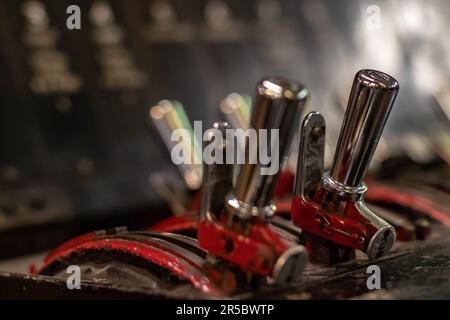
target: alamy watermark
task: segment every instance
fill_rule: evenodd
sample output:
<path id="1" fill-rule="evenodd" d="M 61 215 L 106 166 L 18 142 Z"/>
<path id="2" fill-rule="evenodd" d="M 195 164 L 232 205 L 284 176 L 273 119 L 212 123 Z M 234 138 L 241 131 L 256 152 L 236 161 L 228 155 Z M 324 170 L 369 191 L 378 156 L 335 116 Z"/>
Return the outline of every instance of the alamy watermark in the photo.
<path id="1" fill-rule="evenodd" d="M 171 135 L 171 141 L 176 143 L 172 149 L 171 154 L 172 162 L 177 165 L 200 165 L 202 160 L 206 164 L 241 164 L 248 163 L 261 165 L 260 172 L 261 175 L 275 175 L 279 169 L 279 130 L 277 129 L 226 129 L 224 137 L 221 131 L 215 128 L 210 128 L 203 133 L 201 121 L 194 121 L 194 137 L 189 129 L 179 128 L 174 130 Z M 205 141 L 210 142 L 201 153 L 201 157 L 194 156 L 198 149 L 197 141 Z M 225 140 L 227 145 L 225 149 L 223 147 Z"/>
<path id="2" fill-rule="evenodd" d="M 67 278 L 66 283 L 67 287 L 70 291 L 75 289 L 80 290 L 81 288 L 81 270 L 79 266 L 75 265 L 71 265 L 66 269 L 66 273 L 71 275 Z"/>
<path id="3" fill-rule="evenodd" d="M 81 30 L 81 10 L 79 6 L 77 5 L 71 5 L 67 7 L 66 12 L 69 15 L 66 20 L 66 27 L 70 30 Z"/>
<path id="4" fill-rule="evenodd" d="M 377 5 L 369 5 L 366 9 L 366 27 L 370 30 L 381 30 L 381 8 Z M 72 4 L 67 7 L 66 10 L 67 17 L 66 22 L 66 27 L 70 30 L 81 30 L 81 10 L 78 5 Z"/>
<path id="5" fill-rule="evenodd" d="M 367 288 L 370 290 L 377 290 L 381 289 L 381 270 L 379 266 L 377 265 L 371 265 L 367 267 L 366 273 L 371 275 L 367 278 L 366 282 Z"/>
<path id="6" fill-rule="evenodd" d="M 366 27 L 370 30 L 380 30 L 381 28 L 381 9 L 379 6 L 375 5 L 371 5 L 366 8 L 366 13 L 367 17 L 366 22 Z"/>
<path id="7" fill-rule="evenodd" d="M 369 290 L 377 290 L 381 289 L 381 268 L 377 265 L 369 265 L 366 270 L 366 273 L 369 275 L 366 281 L 366 285 Z M 70 290 L 75 290 L 73 289 L 81 290 L 81 268 L 77 265 L 71 265 L 66 269 L 66 273 L 70 275 L 66 281 L 67 288 Z"/>

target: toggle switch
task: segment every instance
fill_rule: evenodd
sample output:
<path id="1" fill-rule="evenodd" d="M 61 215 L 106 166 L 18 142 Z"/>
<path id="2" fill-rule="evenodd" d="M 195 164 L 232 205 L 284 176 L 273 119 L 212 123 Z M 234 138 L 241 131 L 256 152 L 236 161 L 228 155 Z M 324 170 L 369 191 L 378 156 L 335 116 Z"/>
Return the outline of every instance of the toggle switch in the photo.
<path id="1" fill-rule="evenodd" d="M 276 209 L 272 200 L 282 163 L 288 152 L 295 133 L 299 127 L 301 114 L 309 96 L 309 90 L 294 81 L 276 78 L 262 79 L 257 85 L 249 128 L 255 131 L 256 140 L 252 141 L 249 134 L 245 144 L 245 161 L 241 165 L 234 187 L 233 184 L 233 170 L 237 169 L 235 164 L 204 164 L 202 205 L 198 231 L 199 246 L 213 255 L 236 265 L 253 275 L 272 278 L 275 283 L 285 284 L 299 278 L 308 260 L 305 248 L 297 243 L 289 232 L 273 226 L 269 223 Z M 226 132 L 230 127 L 225 123 L 215 123 L 213 127 L 221 132 L 223 137 L 227 137 Z M 260 153 L 263 143 L 271 160 L 267 162 L 261 160 Z M 218 152 L 226 152 L 227 148 L 235 146 L 225 138 Z M 274 161 L 278 161 L 278 169 L 272 174 L 263 174 L 264 170 L 274 165 Z M 261 135 L 261 130 L 266 130 L 267 135 Z M 203 147 L 208 146 L 208 140 Z"/>
<path id="2" fill-rule="evenodd" d="M 388 253 L 396 238 L 395 228 L 368 209 L 364 201 L 364 196 L 368 187 L 362 182 L 371 161 L 399 89 L 398 81 L 385 73 L 373 70 L 361 70 L 355 76 L 332 164 L 331 170 L 324 173 L 323 163 L 325 132 L 325 121 L 318 112 L 311 112 L 303 121 L 292 213 L 293 220 L 305 233 L 306 244 L 313 259 L 320 262 L 334 263 L 351 259 L 355 249 L 365 252 L 369 259 L 377 259 Z"/>

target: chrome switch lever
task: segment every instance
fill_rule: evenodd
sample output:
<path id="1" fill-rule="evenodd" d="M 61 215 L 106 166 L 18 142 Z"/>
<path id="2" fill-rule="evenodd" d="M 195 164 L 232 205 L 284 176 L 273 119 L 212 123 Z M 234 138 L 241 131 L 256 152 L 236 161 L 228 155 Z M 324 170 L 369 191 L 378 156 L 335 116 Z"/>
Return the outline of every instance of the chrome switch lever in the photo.
<path id="1" fill-rule="evenodd" d="M 384 73 L 373 70 L 361 70 L 356 75 L 350 95 L 333 162 L 328 181 L 332 184 L 355 188 L 362 186 L 362 181 L 373 157 L 384 127 L 393 105 L 399 89 L 398 83 L 395 79 Z"/>
<path id="2" fill-rule="evenodd" d="M 275 187 L 278 180 L 284 158 L 286 158 L 295 133 L 298 129 L 302 112 L 309 96 L 309 90 L 295 82 L 283 79 L 275 78 L 273 79 L 264 79 L 258 83 L 250 120 L 250 128 L 256 130 L 257 147 L 246 142 L 246 160 L 240 169 L 234 193 L 229 196 L 228 203 L 229 211 L 236 213 L 242 218 L 249 218 L 256 215 L 262 218 L 271 216 L 274 210 L 272 200 Z M 270 153 L 271 162 L 264 165 L 260 159 L 261 151 Z M 275 174 L 262 174 L 261 169 L 276 165 Z M 261 130 L 267 130 L 267 141 L 262 141 Z M 278 139 L 272 140 L 275 129 L 278 134 Z M 261 145 L 267 145 L 268 150 L 261 150 Z M 275 146 L 269 144 L 274 141 Z"/>
<path id="3" fill-rule="evenodd" d="M 287 284 L 300 276 L 307 261 L 306 249 L 302 246 L 287 232 L 268 223 L 276 208 L 272 201 L 274 187 L 277 182 L 282 162 L 288 151 L 295 132 L 299 127 L 301 114 L 309 96 L 309 91 L 297 82 L 276 78 L 269 78 L 258 82 L 249 128 L 253 133 L 247 131 L 245 147 L 246 153 L 234 187 L 232 187 L 232 172 L 228 164 L 205 164 L 201 216 L 199 221 L 198 236 L 200 246 L 213 255 L 238 266 L 252 275 L 272 278 L 277 284 Z M 212 127 L 219 130 L 223 137 L 229 126 L 223 123 L 217 123 Z M 221 146 L 222 151 L 232 145 L 226 136 Z M 269 162 L 263 156 L 264 154 L 268 155 Z"/>
<path id="4" fill-rule="evenodd" d="M 376 259 L 386 254 L 392 246 L 396 236 L 394 228 L 367 208 L 364 202 L 364 197 L 367 187 L 363 181 L 399 89 L 398 81 L 383 72 L 372 70 L 361 70 L 355 76 L 330 172 L 323 173 L 323 157 L 325 126 L 324 118 L 317 112 L 310 113 L 303 122 L 300 150 L 292 212 L 294 222 L 307 233 L 338 245 L 338 248 L 358 249 L 364 251 L 370 259 Z M 320 260 L 331 260 L 320 257 L 312 249 L 311 256 Z M 335 260 L 346 260 L 352 256 L 345 254 Z"/>

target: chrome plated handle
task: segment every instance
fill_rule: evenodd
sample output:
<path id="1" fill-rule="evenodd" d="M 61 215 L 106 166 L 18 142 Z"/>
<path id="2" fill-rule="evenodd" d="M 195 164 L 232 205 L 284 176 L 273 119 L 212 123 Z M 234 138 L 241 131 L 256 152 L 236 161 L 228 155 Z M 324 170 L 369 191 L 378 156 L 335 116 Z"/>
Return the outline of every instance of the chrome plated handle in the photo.
<path id="1" fill-rule="evenodd" d="M 379 71 L 365 69 L 358 72 L 355 76 L 336 149 L 332 166 L 330 173 L 330 177 L 337 183 L 354 188 L 358 187 L 362 182 L 376 148 L 399 89 L 399 84 L 393 77 Z"/>
<path id="2" fill-rule="evenodd" d="M 256 207 L 261 208 L 269 205 L 272 199 L 274 190 L 282 163 L 288 152 L 295 133 L 299 129 L 300 123 L 300 118 L 305 105 L 309 97 L 309 90 L 299 83 L 289 80 L 278 78 L 268 78 L 260 81 L 256 88 L 256 92 L 252 109 L 250 123 L 250 128 L 255 129 L 258 143 L 260 138 L 259 133 L 261 129 L 268 129 L 268 142 L 270 142 L 271 129 L 278 129 L 279 138 L 277 142 L 278 144 L 278 152 L 279 167 L 275 174 L 271 175 L 262 175 L 260 169 L 264 167 L 268 167 L 272 164 L 263 164 L 258 155 L 259 147 L 249 145 L 248 140 L 246 144 L 246 157 L 245 162 L 241 167 L 236 183 L 235 194 L 236 199 L 245 204 L 249 208 Z M 270 155 L 272 158 L 278 155 Z M 251 159 L 256 160 L 252 163 Z M 270 146 L 269 149 L 268 154 L 270 154 Z"/>

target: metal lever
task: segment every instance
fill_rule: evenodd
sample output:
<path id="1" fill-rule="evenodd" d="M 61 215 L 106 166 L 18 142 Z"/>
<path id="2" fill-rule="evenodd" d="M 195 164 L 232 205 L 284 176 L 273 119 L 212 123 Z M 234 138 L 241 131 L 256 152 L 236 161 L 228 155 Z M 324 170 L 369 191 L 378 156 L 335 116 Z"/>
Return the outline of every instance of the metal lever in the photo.
<path id="1" fill-rule="evenodd" d="M 287 153 L 295 132 L 299 127 L 300 117 L 310 92 L 300 84 L 282 79 L 272 78 L 262 80 L 257 86 L 256 95 L 251 118 L 250 127 L 255 130 L 253 145 L 250 144 L 251 139 L 247 136 L 245 161 L 241 168 L 236 183 L 236 188 L 232 188 L 232 174 L 230 165 L 218 164 L 205 165 L 204 172 L 202 207 L 198 230 L 199 246 L 214 256 L 219 257 L 237 266 L 254 276 L 261 277 L 269 276 L 275 283 L 285 284 L 298 279 L 308 259 L 305 248 L 297 243 L 295 238 L 281 228 L 276 228 L 266 221 L 276 210 L 271 200 L 283 158 Z M 266 146 L 271 149 L 268 159 L 272 159 L 267 163 L 259 157 L 266 141 L 259 141 L 264 138 L 259 129 L 268 130 L 267 139 L 278 145 Z M 265 175 L 259 170 L 273 166 L 271 162 L 276 157 L 280 160 L 274 174 Z M 223 137 L 228 125 L 217 123 L 213 127 L 220 130 Z M 271 140 L 272 129 L 278 130 L 278 139 Z M 225 138 L 219 152 L 226 149 L 228 142 Z"/>
<path id="2" fill-rule="evenodd" d="M 297 173 L 292 211 L 292 217 L 295 223 L 302 228 L 309 243 L 307 247 L 313 250 L 310 254 L 314 260 L 331 263 L 350 259 L 354 254 L 354 248 L 364 251 L 370 259 L 376 259 L 387 253 L 393 244 L 396 236 L 394 228 L 367 208 L 364 202 L 364 197 L 367 187 L 362 181 L 368 168 L 399 89 L 398 82 L 387 74 L 372 70 L 361 70 L 355 76 L 335 154 L 331 171 L 322 175 L 325 126 L 324 118 L 317 112 L 310 113 L 303 121 Z"/>
<path id="3" fill-rule="evenodd" d="M 279 170 L 273 175 L 262 175 L 260 169 L 271 164 L 262 164 L 257 153 L 260 147 L 259 129 L 268 129 L 268 141 L 273 129 L 277 129 L 279 134 L 278 145 L 279 154 L 270 154 L 272 158 L 279 155 L 279 169 L 288 151 L 294 135 L 300 124 L 300 117 L 309 96 L 309 91 L 302 85 L 292 81 L 279 78 L 263 79 L 258 83 L 251 116 L 250 127 L 256 130 L 258 147 L 246 143 L 246 162 L 241 166 L 234 194 L 228 199 L 229 208 L 236 211 L 241 217 L 246 218 L 256 215 L 268 216 L 272 213 L 271 204 L 274 190 L 279 174 Z"/>
<path id="4" fill-rule="evenodd" d="M 374 154 L 385 124 L 393 105 L 399 89 L 399 85 L 396 80 L 383 72 L 372 70 L 361 70 L 355 76 L 349 99 L 332 166 L 330 173 L 331 178 L 335 183 L 351 187 L 356 187 L 360 186 Z"/>
<path id="5" fill-rule="evenodd" d="M 206 219 L 212 214 L 219 218 L 219 214 L 222 212 L 225 205 L 225 201 L 227 194 L 233 189 L 233 164 L 222 164 L 212 163 L 210 164 L 204 163 L 203 170 L 202 197 L 199 221 Z M 226 138 L 226 130 L 231 128 L 227 122 L 215 122 L 211 129 L 216 130 L 222 138 L 221 143 L 216 150 L 216 152 L 222 152 L 224 157 L 229 143 Z M 206 138 L 203 144 L 203 148 L 205 148 L 217 138 L 212 130 L 207 131 Z"/>
<path id="6" fill-rule="evenodd" d="M 202 181 L 201 160 L 201 151 L 197 146 L 199 144 L 193 132 L 192 128 L 182 105 L 178 101 L 161 100 L 158 104 L 152 107 L 149 111 L 149 115 L 154 125 L 158 131 L 166 145 L 167 149 L 171 152 L 173 148 L 177 143 L 171 140 L 172 133 L 177 129 L 185 129 L 189 134 L 189 139 L 186 141 L 183 140 L 179 142 L 184 144 L 187 149 L 193 149 L 192 155 L 191 164 L 180 164 L 178 167 L 187 187 L 191 190 L 197 190 L 200 186 Z"/>

